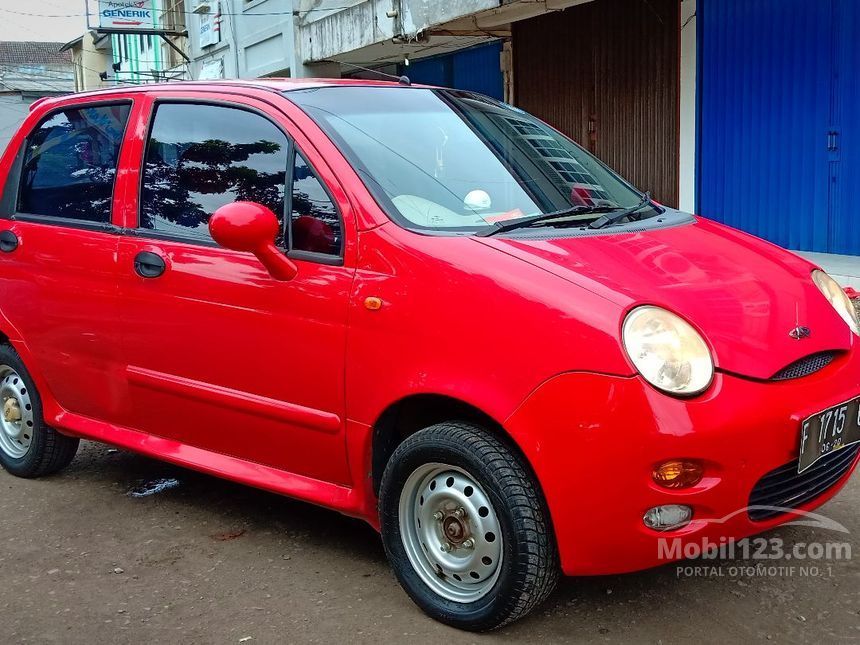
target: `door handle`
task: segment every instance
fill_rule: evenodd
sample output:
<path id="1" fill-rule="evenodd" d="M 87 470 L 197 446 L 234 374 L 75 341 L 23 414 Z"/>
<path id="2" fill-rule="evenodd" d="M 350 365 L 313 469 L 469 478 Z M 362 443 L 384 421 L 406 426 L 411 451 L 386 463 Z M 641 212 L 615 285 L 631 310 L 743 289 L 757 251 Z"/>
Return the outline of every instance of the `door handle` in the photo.
<path id="1" fill-rule="evenodd" d="M 163 274 L 166 268 L 166 264 L 163 258 L 159 255 L 155 253 L 147 251 L 142 251 L 135 256 L 134 264 L 135 272 L 140 276 L 146 278 L 156 278 Z"/>
<path id="2" fill-rule="evenodd" d="M 18 247 L 19 241 L 15 233 L 9 230 L 0 232 L 0 251 L 7 253 L 11 253 Z"/>

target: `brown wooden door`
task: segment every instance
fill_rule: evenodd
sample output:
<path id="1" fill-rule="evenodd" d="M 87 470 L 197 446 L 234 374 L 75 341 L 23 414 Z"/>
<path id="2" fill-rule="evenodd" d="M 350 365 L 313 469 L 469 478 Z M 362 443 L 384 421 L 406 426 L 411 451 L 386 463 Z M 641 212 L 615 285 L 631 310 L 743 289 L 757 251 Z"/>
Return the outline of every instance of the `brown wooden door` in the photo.
<path id="1" fill-rule="evenodd" d="M 678 200 L 679 111 L 679 35 L 680 3 L 676 0 L 596 0 L 569 9 L 514 23 L 513 46 L 515 101 L 517 105 L 543 119 L 589 149 L 640 189 L 650 190 L 656 200 L 676 207 Z"/>

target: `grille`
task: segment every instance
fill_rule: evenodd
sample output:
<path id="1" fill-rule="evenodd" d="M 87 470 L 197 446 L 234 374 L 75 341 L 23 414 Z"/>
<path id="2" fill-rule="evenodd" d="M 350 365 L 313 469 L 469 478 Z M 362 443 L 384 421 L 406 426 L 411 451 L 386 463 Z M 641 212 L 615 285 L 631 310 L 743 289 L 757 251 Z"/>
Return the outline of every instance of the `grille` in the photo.
<path id="1" fill-rule="evenodd" d="M 835 352 L 820 352 L 800 359 L 788 365 L 772 376 L 770 380 L 787 380 L 799 378 L 809 375 L 818 371 L 831 363 L 835 356 Z"/>
<path id="2" fill-rule="evenodd" d="M 764 475 L 757 483 L 750 494 L 749 503 L 750 507 L 767 506 L 795 508 L 811 501 L 828 490 L 832 486 L 847 472 L 860 449 L 860 443 L 842 449 L 821 459 L 802 473 L 797 474 L 797 461 L 790 462 Z M 751 508 L 748 512 L 751 520 L 762 521 L 781 515 L 783 511 L 766 508 Z"/>

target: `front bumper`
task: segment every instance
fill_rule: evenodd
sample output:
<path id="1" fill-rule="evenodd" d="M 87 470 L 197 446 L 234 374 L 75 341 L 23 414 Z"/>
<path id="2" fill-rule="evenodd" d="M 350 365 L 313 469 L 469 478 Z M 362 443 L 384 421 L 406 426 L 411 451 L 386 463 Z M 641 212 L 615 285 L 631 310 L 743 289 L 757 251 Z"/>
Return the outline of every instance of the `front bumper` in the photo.
<path id="1" fill-rule="evenodd" d="M 764 474 L 798 458 L 800 423 L 807 416 L 860 394 L 860 350 L 844 354 L 815 374 L 789 381 L 755 381 L 719 372 L 707 393 L 689 400 L 674 398 L 655 390 L 639 377 L 626 378 L 588 373 L 567 373 L 549 380 L 536 390 L 504 424 L 532 465 L 548 502 L 565 575 L 622 573 L 660 565 L 672 560 L 658 550 L 661 538 L 679 538 L 683 544 L 751 536 L 793 518 L 788 514 L 764 521 L 752 521 L 746 511 L 753 487 Z M 653 466 L 671 458 L 693 458 L 705 463 L 705 477 L 693 488 L 674 491 L 660 488 L 650 480 Z M 665 504 L 687 504 L 694 508 L 693 522 L 680 530 L 660 533 L 646 528 L 641 519 L 647 508 Z M 810 510 L 829 500 L 845 483 L 858 463 L 856 457 L 847 472 L 829 490 L 797 509 Z"/>

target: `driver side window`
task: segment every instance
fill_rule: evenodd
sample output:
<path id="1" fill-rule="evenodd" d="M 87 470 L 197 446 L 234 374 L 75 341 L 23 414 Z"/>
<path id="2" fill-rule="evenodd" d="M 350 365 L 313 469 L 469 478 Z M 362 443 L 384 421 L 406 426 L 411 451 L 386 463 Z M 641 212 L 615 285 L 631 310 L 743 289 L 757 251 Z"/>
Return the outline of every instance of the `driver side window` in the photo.
<path id="1" fill-rule="evenodd" d="M 140 228 L 153 230 L 162 235 L 176 236 L 201 241 L 211 240 L 208 228 L 209 218 L 219 207 L 237 201 L 257 202 L 271 209 L 283 225 L 285 189 L 290 144 L 286 136 L 273 122 L 255 112 L 226 106 L 189 103 L 164 103 L 157 106 L 146 150 L 141 197 Z"/>
<path id="2" fill-rule="evenodd" d="M 209 218 L 219 207 L 237 201 L 250 201 L 264 205 L 276 214 L 282 231 L 275 243 L 285 250 L 340 257 L 343 242 L 340 215 L 330 195 L 304 155 L 293 147 L 284 132 L 270 120 L 252 111 L 228 106 L 193 103 L 161 103 L 156 108 L 147 145 L 143 173 L 139 228 L 152 230 L 160 235 L 204 242 L 211 241 L 208 225 Z M 288 211 L 290 231 L 286 235 L 284 214 Z"/>

